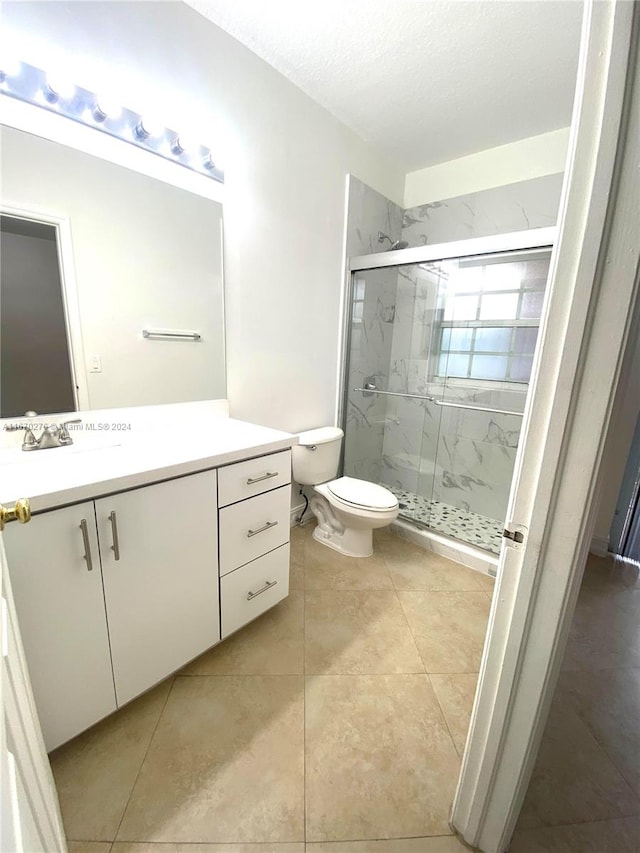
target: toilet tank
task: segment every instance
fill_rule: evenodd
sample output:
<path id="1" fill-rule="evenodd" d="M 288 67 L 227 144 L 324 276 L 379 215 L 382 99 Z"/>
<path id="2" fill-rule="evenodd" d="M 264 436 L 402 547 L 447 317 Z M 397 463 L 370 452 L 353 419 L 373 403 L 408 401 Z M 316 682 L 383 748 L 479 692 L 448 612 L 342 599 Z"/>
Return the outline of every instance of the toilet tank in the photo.
<path id="1" fill-rule="evenodd" d="M 343 431 L 336 427 L 324 427 L 304 432 L 299 434 L 299 444 L 292 447 L 292 471 L 294 480 L 303 485 L 314 485 L 327 482 L 337 477 L 343 435 Z"/>

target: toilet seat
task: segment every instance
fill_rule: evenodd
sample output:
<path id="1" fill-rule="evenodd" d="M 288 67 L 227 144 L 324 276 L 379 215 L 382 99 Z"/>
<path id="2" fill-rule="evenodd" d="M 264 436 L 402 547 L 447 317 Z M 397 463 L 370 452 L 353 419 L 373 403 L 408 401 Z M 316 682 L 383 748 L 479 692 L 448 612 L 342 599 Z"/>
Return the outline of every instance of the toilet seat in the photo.
<path id="1" fill-rule="evenodd" d="M 389 490 L 382 486 L 367 481 L 349 477 L 341 477 L 324 485 L 334 501 L 348 508 L 366 510 L 373 513 L 387 513 L 391 510 L 396 510 L 398 506 L 397 499 Z"/>

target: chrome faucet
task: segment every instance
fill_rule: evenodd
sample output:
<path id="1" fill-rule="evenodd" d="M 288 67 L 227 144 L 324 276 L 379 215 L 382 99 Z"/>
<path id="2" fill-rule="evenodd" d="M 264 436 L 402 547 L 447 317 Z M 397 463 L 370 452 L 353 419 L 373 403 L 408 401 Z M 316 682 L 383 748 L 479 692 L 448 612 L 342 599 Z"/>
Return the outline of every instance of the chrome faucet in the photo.
<path id="1" fill-rule="evenodd" d="M 45 425 L 41 434 L 37 439 L 31 426 L 26 426 L 23 424 L 8 424 L 3 427 L 5 431 L 25 430 L 22 446 L 22 451 L 31 451 L 49 449 L 66 446 L 73 444 L 73 440 L 67 429 L 69 424 L 82 423 L 81 419 L 72 419 L 59 424 L 53 424 Z M 26 416 L 32 416 L 32 413 L 28 412 Z"/>

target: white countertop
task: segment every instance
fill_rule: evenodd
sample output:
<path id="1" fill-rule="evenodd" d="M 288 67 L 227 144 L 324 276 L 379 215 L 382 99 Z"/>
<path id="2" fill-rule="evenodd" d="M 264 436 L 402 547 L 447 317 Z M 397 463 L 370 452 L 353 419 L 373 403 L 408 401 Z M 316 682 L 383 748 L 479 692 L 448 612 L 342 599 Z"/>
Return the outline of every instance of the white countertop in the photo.
<path id="1" fill-rule="evenodd" d="M 204 433 L 197 424 L 187 426 L 179 432 L 150 433 L 147 439 L 131 441 L 114 433 L 97 437 L 93 444 L 79 442 L 71 446 L 38 451 L 24 452 L 15 448 L 0 451 L 0 503 L 6 506 L 25 496 L 30 500 L 32 513 L 216 467 L 240 460 L 288 448 L 297 443 L 296 435 L 221 416 Z"/>

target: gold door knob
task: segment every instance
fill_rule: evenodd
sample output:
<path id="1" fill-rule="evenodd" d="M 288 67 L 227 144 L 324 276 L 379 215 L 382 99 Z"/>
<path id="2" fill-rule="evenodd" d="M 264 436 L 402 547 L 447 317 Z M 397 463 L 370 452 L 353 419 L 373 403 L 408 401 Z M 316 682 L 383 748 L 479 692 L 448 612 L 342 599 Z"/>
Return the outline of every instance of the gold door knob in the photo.
<path id="1" fill-rule="evenodd" d="M 31 512 L 30 503 L 27 498 L 23 498 L 16 501 L 15 507 L 10 508 L 6 508 L 0 504 L 0 532 L 4 529 L 5 524 L 9 521 L 16 520 L 23 524 L 28 523 L 31 518 Z"/>

